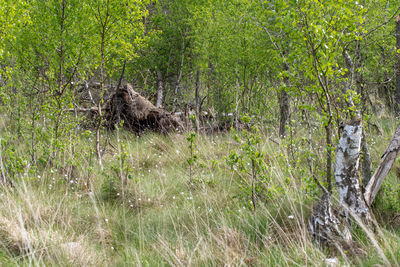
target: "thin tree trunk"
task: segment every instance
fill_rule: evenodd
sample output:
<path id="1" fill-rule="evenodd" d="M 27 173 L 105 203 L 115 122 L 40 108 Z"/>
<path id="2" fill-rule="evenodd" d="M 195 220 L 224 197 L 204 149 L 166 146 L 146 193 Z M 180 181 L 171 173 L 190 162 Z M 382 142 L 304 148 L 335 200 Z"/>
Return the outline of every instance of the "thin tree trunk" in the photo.
<path id="1" fill-rule="evenodd" d="M 0 180 L 2 185 L 6 185 L 7 181 L 8 182 L 4 166 L 3 162 L 2 153 L 1 142 L 1 138 L 0 141 L 0 172 L 1 180 Z"/>
<path id="2" fill-rule="evenodd" d="M 65 0 L 62 0 L 61 7 L 60 35 L 59 58 L 60 60 L 59 67 L 58 88 L 60 94 L 62 90 L 63 79 L 64 59 L 64 38 L 65 18 Z"/>
<path id="3" fill-rule="evenodd" d="M 119 81 L 118 82 L 117 87 L 115 92 L 118 92 L 119 91 L 122 84 L 122 81 L 124 76 L 126 64 L 126 60 L 124 60 L 124 62 L 120 77 Z M 116 128 L 119 129 L 121 121 L 121 117 L 120 110 L 119 111 L 118 109 L 117 114 Z"/>
<path id="4" fill-rule="evenodd" d="M 368 97 L 365 91 L 365 87 L 363 75 L 361 70 L 360 70 L 363 64 L 363 58 L 361 54 L 360 42 L 358 40 L 356 46 L 356 58 L 358 58 L 358 65 L 356 59 L 354 64 L 357 64 L 357 70 L 353 69 L 355 77 L 355 81 L 358 92 L 361 96 L 361 103 L 362 109 L 361 114 L 365 114 L 367 111 L 367 99 Z M 372 175 L 372 163 L 370 154 L 367 143 L 366 138 L 365 132 L 363 130 L 362 137 L 361 145 L 362 163 L 362 178 L 364 189 L 370 180 Z"/>
<path id="5" fill-rule="evenodd" d="M 248 90 L 246 78 L 246 72 L 247 66 L 245 63 L 243 66 L 243 91 L 241 95 L 241 103 L 243 112 L 246 112 L 246 95 Z M 238 74 L 237 75 L 238 77 Z"/>
<path id="6" fill-rule="evenodd" d="M 59 129 L 61 121 L 62 110 L 62 106 L 60 98 L 62 97 L 63 93 L 64 93 L 62 88 L 63 86 L 63 81 L 64 59 L 64 42 L 65 20 L 65 0 L 62 0 L 61 5 L 60 31 L 60 44 L 58 48 L 59 50 L 59 54 L 58 79 L 57 83 L 58 87 L 58 93 L 56 98 L 58 113 L 55 125 L 54 133 L 53 154 L 54 159 L 57 155 L 57 149 L 59 134 Z"/>
<path id="7" fill-rule="evenodd" d="M 346 60 L 348 69 L 350 70 L 350 77 L 348 85 L 345 87 L 350 90 L 355 80 L 356 87 L 358 92 L 361 96 L 361 100 L 362 110 L 361 114 L 364 114 L 366 107 L 366 99 L 365 88 L 364 88 L 362 72 L 358 70 L 361 67 L 363 60 L 361 56 L 360 46 L 360 42 L 358 40 L 356 43 L 355 59 L 353 60 L 347 50 L 344 51 L 344 56 Z M 362 176 L 363 186 L 367 185 L 372 175 L 372 166 L 371 159 L 368 147 L 366 140 L 365 132 L 362 130 L 361 148 L 362 162 Z M 350 98 L 348 103 L 350 107 L 355 107 L 354 103 L 352 98 Z M 353 116 L 355 114 L 350 114 Z"/>
<path id="8" fill-rule="evenodd" d="M 182 53 L 181 57 L 180 68 L 176 84 L 176 87 L 174 92 L 173 105 L 173 106 L 175 110 L 177 106 L 178 96 L 182 95 L 181 94 L 181 82 L 183 69 L 184 65 L 185 53 L 185 40 L 183 37 L 182 46 Z"/>
<path id="9" fill-rule="evenodd" d="M 400 114 L 400 106 L 399 108 L 400 102 L 400 58 L 399 54 L 397 54 L 396 73 L 396 87 L 395 104 L 395 108 L 396 116 L 399 116 Z M 400 16 L 399 14 L 396 18 L 396 48 L 399 49 L 400 49 Z"/>
<path id="10" fill-rule="evenodd" d="M 361 45 L 359 39 L 356 43 L 356 53 L 355 64 L 356 64 L 354 72 L 355 72 L 355 79 L 356 85 L 358 92 L 361 96 L 361 102 L 362 110 L 361 114 L 363 114 L 366 112 L 368 96 L 366 92 L 364 77 L 362 71 L 362 67 L 364 63 L 364 59 L 361 53 Z"/>
<path id="11" fill-rule="evenodd" d="M 185 124 L 187 132 L 190 132 L 192 128 L 192 124 L 190 118 L 189 119 L 190 115 L 190 109 L 188 104 L 186 104 L 185 107 L 185 114 L 184 112 L 185 118 Z"/>
<path id="12" fill-rule="evenodd" d="M 326 151 L 327 155 L 326 168 L 326 181 L 328 188 L 328 192 L 331 193 L 332 193 L 332 184 L 331 180 L 332 174 L 332 145 L 333 147 L 332 140 L 332 117 L 330 117 L 329 120 L 328 124 L 325 128 L 326 134 Z"/>
<path id="13" fill-rule="evenodd" d="M 99 165 L 101 169 L 103 169 L 102 158 L 101 150 L 100 146 L 102 118 L 102 109 L 104 93 L 104 79 L 105 51 L 105 25 L 103 25 L 101 36 L 101 56 L 100 77 L 100 98 L 98 102 L 98 121 L 96 129 L 96 152 Z"/>
<path id="14" fill-rule="evenodd" d="M 210 97 L 211 88 L 216 86 L 216 79 L 214 74 L 215 70 L 215 69 L 211 61 L 211 59 L 209 59 L 208 66 L 209 69 L 208 74 L 208 79 L 207 84 L 208 82 L 207 88 L 208 86 L 208 90 L 207 95 L 208 93 L 207 101 L 207 103 L 209 106 L 211 98 L 212 99 L 215 99 L 212 97 Z M 214 106 L 214 100 L 212 103 L 212 106 Z"/>
<path id="15" fill-rule="evenodd" d="M 198 111 L 200 103 L 199 91 L 200 83 L 200 70 L 197 70 L 196 76 L 195 91 L 195 99 L 196 111 Z"/>
<path id="16" fill-rule="evenodd" d="M 235 108 L 234 121 L 234 125 L 235 129 L 238 129 L 238 124 L 239 118 L 238 120 L 239 112 L 239 102 L 238 98 L 240 83 L 239 85 L 238 69 L 236 66 L 235 72 L 236 76 L 235 93 Z"/>
<path id="17" fill-rule="evenodd" d="M 195 111 L 196 113 L 195 118 L 196 130 L 198 134 L 200 131 L 200 121 L 199 123 L 200 117 L 200 98 L 199 94 L 200 86 L 200 74 L 201 74 L 200 70 L 197 70 L 196 76 L 195 93 Z"/>
<path id="18" fill-rule="evenodd" d="M 287 122 L 289 119 L 289 109 L 290 105 L 289 100 L 289 96 L 285 89 L 283 87 L 280 92 L 279 98 L 280 114 L 279 137 L 280 136 L 281 138 L 285 138 L 286 134 L 286 126 Z"/>
<path id="19" fill-rule="evenodd" d="M 288 77 L 284 77 L 284 88 L 281 89 L 279 96 L 280 116 L 279 135 L 281 138 L 285 138 L 286 134 L 286 126 L 287 122 L 289 119 L 290 105 L 290 101 L 289 96 L 286 90 L 286 89 L 289 85 L 289 81 L 290 82 Z M 283 68 L 284 70 L 289 71 L 289 67 L 286 62 L 285 64 L 284 62 Z"/>
<path id="20" fill-rule="evenodd" d="M 157 90 L 157 94 L 156 107 L 160 108 L 161 107 L 162 107 L 163 96 L 164 92 L 163 77 L 162 72 L 158 70 L 157 73 L 157 81 L 158 85 Z"/>
<path id="21" fill-rule="evenodd" d="M 102 112 L 101 101 L 99 101 L 98 106 L 98 116 L 99 114 L 96 130 L 96 153 L 99 165 L 101 169 L 103 169 L 102 158 L 101 150 L 100 148 L 100 144 L 101 132 L 100 132 L 102 121 Z"/>
<path id="22" fill-rule="evenodd" d="M 256 184 L 257 180 L 256 167 L 257 169 L 256 163 L 254 159 L 251 160 L 252 166 L 252 183 L 251 181 L 252 189 L 252 200 L 253 210 L 254 214 L 256 211 L 256 207 L 257 207 L 256 203 L 257 199 L 256 192 Z"/>

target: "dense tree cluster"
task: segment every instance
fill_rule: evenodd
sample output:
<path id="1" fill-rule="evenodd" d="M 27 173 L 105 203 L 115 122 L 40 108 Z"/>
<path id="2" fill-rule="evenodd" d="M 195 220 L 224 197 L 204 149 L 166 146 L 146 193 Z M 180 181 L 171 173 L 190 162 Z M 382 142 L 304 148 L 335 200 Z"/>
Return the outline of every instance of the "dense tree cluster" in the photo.
<path id="1" fill-rule="evenodd" d="M 225 112 L 241 114 L 250 113 L 274 120 L 277 116 L 274 103 L 279 101 L 293 104 L 293 109 L 310 110 L 309 103 L 323 111 L 328 124 L 338 117 L 351 98 L 356 105 L 363 103 L 365 110 L 379 102 L 395 109 L 395 77 L 396 56 L 395 19 L 398 7 L 391 1 L 257 1 L 240 0 L 234 1 L 170 1 L 166 0 L 86 1 L 63 0 L 59 1 L 2 1 L 0 10 L 1 26 L 2 86 L 3 102 L 9 101 L 18 95 L 39 97 L 55 96 L 50 106 L 60 110 L 68 104 L 81 104 L 78 93 L 86 85 L 98 84 L 96 94 L 105 95 L 109 86 L 116 86 L 123 61 L 127 61 L 126 79 L 157 104 L 172 110 L 182 110 L 187 104 L 220 114 Z M 5 87 L 14 87 L 14 92 L 6 91 Z"/>
<path id="2" fill-rule="evenodd" d="M 371 0 L 279 0 L 275 1 L 233 0 L 4 0 L 0 2 L 0 114 L 6 114 L 7 136 L 0 137 L 0 145 L 5 147 L 5 164 L 0 156 L 1 180 L 21 174 L 29 164 L 30 171 L 51 164 L 63 167 L 69 164 L 65 156 L 65 150 L 73 151 L 73 139 L 80 134 L 93 136 L 93 149 L 90 153 L 97 156 L 99 167 L 103 167 L 102 158 L 107 144 L 102 135 L 106 128 L 113 129 L 128 125 L 133 129 L 151 128 L 158 129 L 166 127 L 154 127 L 154 123 L 161 115 L 168 128 L 184 128 L 175 115 L 186 114 L 186 127 L 193 122 L 199 132 L 203 129 L 239 128 L 244 120 L 261 129 L 275 132 L 283 139 L 288 139 L 288 165 L 295 170 L 305 146 L 307 153 L 306 158 L 314 183 L 330 197 L 333 177 L 342 179 L 346 169 L 354 169 L 351 185 L 356 188 L 358 199 L 364 203 L 358 180 L 358 162 L 361 149 L 363 181 L 360 186 L 366 186 L 371 176 L 371 163 L 365 135 L 360 126 L 374 126 L 369 120 L 371 115 L 386 109 L 399 116 L 400 92 L 400 8 L 395 1 Z M 334 172 L 335 147 L 340 139 L 340 148 L 336 154 L 342 160 Z M 292 134 L 308 130 L 308 136 L 300 140 L 291 140 Z M 16 153 L 20 142 L 30 149 L 24 154 Z M 339 139 L 343 126 L 348 133 L 352 128 L 355 136 L 345 136 Z M 392 164 L 398 152 L 396 136 L 395 149 L 391 150 Z M 140 119 L 127 118 L 129 113 L 141 113 Z M 136 104 L 134 97 L 144 103 L 142 107 L 126 107 Z M 252 196 L 255 211 L 256 182 L 254 182 Z M 370 191 L 367 204 L 371 204 L 376 194 Z M 355 151 L 345 145 L 346 140 L 354 143 Z M 324 158 L 317 157 L 317 151 L 323 150 Z M 355 161 L 346 161 L 353 152 Z M 254 177 L 258 165 L 253 164 Z M 257 159 L 265 155 L 257 152 Z M 85 130 L 75 131 L 83 126 Z"/>
<path id="3" fill-rule="evenodd" d="M 392 1 L 294 1 L 206 0 L 198 1 L 102 0 L 90 1 L 62 0 L 43 1 L 39 0 L 25 1 L 20 0 L 0 2 L 0 65 L 1 69 L 0 92 L 2 107 L 7 114 L 19 139 L 29 131 L 32 149 L 37 135 L 51 143 L 54 156 L 62 146 L 63 138 L 67 138 L 78 114 L 69 111 L 96 106 L 100 119 L 94 122 L 97 133 L 97 152 L 100 159 L 100 132 L 102 128 L 102 106 L 121 81 L 133 84 L 134 88 L 158 106 L 171 111 L 194 111 L 198 122 L 203 114 L 216 119 L 217 124 L 227 121 L 237 127 L 242 115 L 249 114 L 257 121 L 279 126 L 279 134 L 283 137 L 301 121 L 316 124 L 325 130 L 327 182 L 331 179 L 332 151 L 335 133 L 341 122 L 352 117 L 357 110 L 362 111 L 363 118 L 367 120 L 369 114 L 385 107 L 397 112 L 399 99 L 395 93 L 399 86 L 398 69 L 399 30 L 396 26 L 398 6 Z M 35 152 L 31 150 L 32 160 L 36 160 Z M 121 77 L 122 65 L 126 69 Z"/>

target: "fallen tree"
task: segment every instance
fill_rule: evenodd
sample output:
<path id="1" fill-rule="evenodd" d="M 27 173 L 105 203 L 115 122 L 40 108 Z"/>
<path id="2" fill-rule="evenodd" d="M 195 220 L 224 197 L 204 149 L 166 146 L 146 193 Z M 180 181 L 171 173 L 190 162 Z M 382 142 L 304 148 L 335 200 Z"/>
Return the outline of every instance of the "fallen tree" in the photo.
<path id="1" fill-rule="evenodd" d="M 104 117 L 106 121 L 105 125 L 110 128 L 116 127 L 114 125 L 119 125 L 121 121 L 123 121 L 123 125 L 130 130 L 136 132 L 141 132 L 148 129 L 154 131 L 164 133 L 177 130 L 181 130 L 184 128 L 182 123 L 178 117 L 168 112 L 162 108 L 155 106 L 149 101 L 136 92 L 130 84 L 128 84 L 122 88 L 116 90 L 105 104 L 103 108 L 104 112 Z"/>
<path id="2" fill-rule="evenodd" d="M 381 161 L 370 180 L 366 188 L 364 195 L 365 200 L 368 205 L 372 205 L 373 202 L 383 182 L 393 165 L 396 159 L 400 149 L 400 124 L 396 130 L 387 148 L 384 152 L 381 157 Z"/>
<path id="3" fill-rule="evenodd" d="M 356 119 L 346 124 L 343 129 L 336 152 L 335 175 L 336 184 L 339 196 L 339 207 L 335 209 L 332 208 L 331 197 L 331 192 L 325 191 L 320 199 L 313 208 L 311 215 L 308 221 L 308 227 L 314 241 L 324 248 L 332 246 L 341 251 L 346 250 L 353 250 L 354 247 L 350 231 L 353 222 L 361 224 L 364 229 L 370 226 L 374 227 L 376 223 L 370 208 L 381 186 L 383 181 L 389 172 L 400 150 L 400 125 L 399 125 L 390 142 L 388 147 L 383 154 L 381 162 L 366 187 L 365 193 L 362 192 L 359 176 L 359 166 L 361 146 L 362 130 L 361 119 Z"/>
<path id="4" fill-rule="evenodd" d="M 148 100 L 135 91 L 129 83 L 121 88 L 118 85 L 117 89 L 106 99 L 108 99 L 101 107 L 101 116 L 104 121 L 103 125 L 108 128 L 112 129 L 122 124 L 125 128 L 136 133 L 140 133 L 147 130 L 163 133 L 180 130 L 184 130 L 184 126 L 179 117 L 171 113 L 160 107 L 156 107 Z M 92 107 L 90 108 L 78 108 L 68 111 L 88 113 L 91 121 L 100 116 L 99 107 Z"/>

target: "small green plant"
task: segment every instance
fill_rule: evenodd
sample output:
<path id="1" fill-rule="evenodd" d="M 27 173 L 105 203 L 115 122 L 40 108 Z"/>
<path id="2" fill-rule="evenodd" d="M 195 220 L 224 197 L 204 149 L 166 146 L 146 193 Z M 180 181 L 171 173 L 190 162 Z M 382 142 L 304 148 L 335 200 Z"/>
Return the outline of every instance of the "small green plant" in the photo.
<path id="1" fill-rule="evenodd" d="M 190 181 L 191 185 L 193 182 L 193 167 L 194 165 L 197 161 L 198 157 L 198 153 L 196 147 L 196 143 L 197 135 L 195 132 L 191 132 L 187 134 L 187 140 L 189 144 L 189 145 L 190 156 L 187 161 L 189 165 L 189 169 Z"/>
<path id="2" fill-rule="evenodd" d="M 23 173 L 27 164 L 28 160 L 23 157 L 27 155 L 22 155 L 18 153 L 16 148 L 14 144 L 13 143 L 3 139 L 0 139 L 0 144 L 1 148 L 6 148 L 2 153 L 2 161 L 4 160 L 3 164 L 5 165 L 3 171 L 3 172 L 8 173 L 8 174 L 10 178 L 14 178 L 19 175 Z"/>
<path id="3" fill-rule="evenodd" d="M 107 175 L 101 187 L 101 191 L 103 200 L 107 201 L 111 201 L 116 199 L 119 197 L 118 182 L 115 177 L 111 175 Z"/>
<path id="4" fill-rule="evenodd" d="M 123 141 L 120 137 L 120 130 L 123 126 L 123 121 L 121 121 L 118 127 L 116 124 L 116 130 L 118 146 L 118 152 L 117 156 L 118 164 L 112 166 L 113 169 L 119 177 L 121 183 L 125 188 L 128 182 L 128 179 L 132 179 L 132 173 L 133 171 L 132 164 L 130 164 L 129 159 L 130 155 L 128 151 L 127 143 Z"/>
<path id="5" fill-rule="evenodd" d="M 389 212 L 397 213 L 400 212 L 400 185 L 391 181 L 387 181 L 382 184 L 382 185 L 381 189 L 378 194 L 379 194 L 379 197 L 377 197 L 377 201 L 375 205 L 375 206 L 379 206 L 380 208 Z"/>
<path id="6" fill-rule="evenodd" d="M 269 181 L 267 169 L 267 165 L 264 160 L 265 154 L 261 147 L 262 136 L 258 128 L 253 125 L 250 130 L 243 130 L 240 132 L 236 132 L 233 128 L 232 131 L 235 141 L 240 144 L 240 145 L 237 151 L 231 151 L 228 157 L 225 158 L 232 171 L 235 172 L 240 179 L 241 190 L 242 196 L 238 197 L 244 197 L 248 206 L 255 212 L 257 207 L 257 203 L 260 198 L 266 199 L 270 193 L 272 188 L 269 187 L 268 182 Z M 250 119 L 247 115 L 241 119 L 245 123 L 249 123 Z"/>

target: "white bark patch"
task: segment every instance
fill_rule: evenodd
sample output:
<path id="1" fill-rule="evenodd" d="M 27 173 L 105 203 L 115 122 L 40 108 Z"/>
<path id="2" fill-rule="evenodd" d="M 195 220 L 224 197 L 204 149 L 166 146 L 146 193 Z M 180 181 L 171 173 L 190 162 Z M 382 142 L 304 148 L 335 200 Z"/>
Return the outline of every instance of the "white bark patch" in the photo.
<path id="1" fill-rule="evenodd" d="M 315 242 L 324 249 L 329 246 L 333 246 L 339 249 L 344 246 L 347 247 L 352 247 L 351 244 L 353 243 L 351 233 L 347 227 L 347 223 L 341 222 L 339 218 L 335 214 L 332 209 L 331 199 L 331 195 L 328 193 L 324 193 L 314 207 L 313 207 L 311 215 L 308 220 L 308 228 L 311 234 L 314 241 Z"/>
<path id="2" fill-rule="evenodd" d="M 349 212 L 354 216 L 358 216 L 363 219 L 370 220 L 370 212 L 368 207 L 365 203 L 360 187 L 359 176 L 359 167 L 362 132 L 362 127 L 360 121 L 346 125 L 343 130 L 336 152 L 335 178 L 341 204 L 345 207 L 345 212 L 347 219 L 350 219 Z"/>

